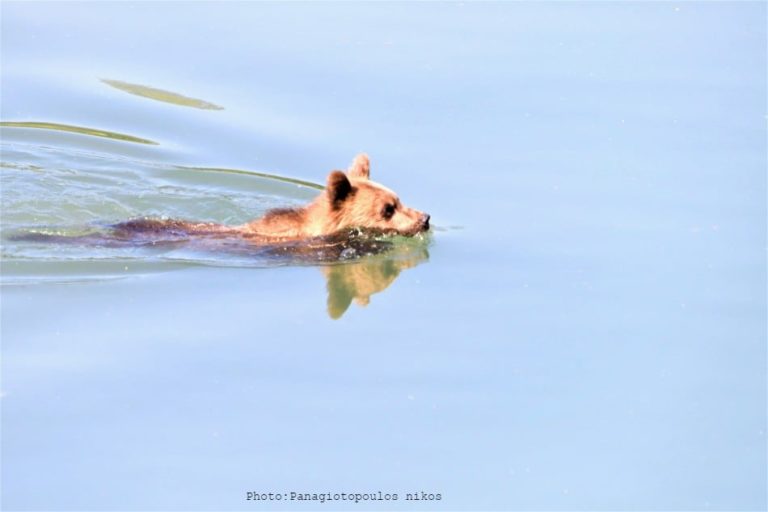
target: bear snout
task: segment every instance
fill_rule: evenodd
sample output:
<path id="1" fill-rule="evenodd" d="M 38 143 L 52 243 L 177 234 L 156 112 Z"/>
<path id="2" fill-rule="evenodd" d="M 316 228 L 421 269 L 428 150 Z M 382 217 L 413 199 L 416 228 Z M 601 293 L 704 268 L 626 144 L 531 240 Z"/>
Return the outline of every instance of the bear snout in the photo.
<path id="1" fill-rule="evenodd" d="M 421 218 L 422 226 L 425 231 L 430 229 L 429 228 L 429 224 L 430 218 L 431 218 L 429 214 L 424 213 Z"/>

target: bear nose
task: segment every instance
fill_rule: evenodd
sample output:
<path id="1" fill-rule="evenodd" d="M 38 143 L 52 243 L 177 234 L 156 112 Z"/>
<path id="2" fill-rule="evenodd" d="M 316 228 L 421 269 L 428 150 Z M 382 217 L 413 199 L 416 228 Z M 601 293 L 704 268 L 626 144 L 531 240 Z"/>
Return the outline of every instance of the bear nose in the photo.
<path id="1" fill-rule="evenodd" d="M 430 218 L 431 218 L 429 214 L 423 214 L 422 217 L 422 223 L 425 230 L 429 229 L 429 222 Z"/>

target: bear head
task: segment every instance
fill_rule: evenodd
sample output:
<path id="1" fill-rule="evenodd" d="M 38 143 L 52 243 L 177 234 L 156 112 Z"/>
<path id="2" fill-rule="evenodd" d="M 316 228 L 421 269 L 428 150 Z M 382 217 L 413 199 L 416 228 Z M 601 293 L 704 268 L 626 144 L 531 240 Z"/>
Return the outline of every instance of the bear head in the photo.
<path id="1" fill-rule="evenodd" d="M 352 228 L 361 228 L 385 234 L 411 236 L 429 230 L 429 215 L 404 205 L 393 191 L 377 183 L 370 180 L 370 165 L 368 155 L 362 154 L 356 157 L 346 174 L 338 170 L 331 172 L 327 178 L 326 195 L 330 223 L 334 227 L 329 230 Z"/>

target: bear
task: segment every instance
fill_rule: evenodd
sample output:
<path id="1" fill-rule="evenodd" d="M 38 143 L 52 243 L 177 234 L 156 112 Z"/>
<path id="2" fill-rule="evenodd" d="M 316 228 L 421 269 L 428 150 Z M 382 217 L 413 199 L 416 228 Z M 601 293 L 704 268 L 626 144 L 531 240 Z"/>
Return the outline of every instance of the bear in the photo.
<path id="1" fill-rule="evenodd" d="M 346 171 L 335 170 L 328 174 L 325 191 L 304 207 L 271 209 L 262 217 L 239 226 L 229 226 L 212 223 L 199 223 L 169 219 L 135 219 L 112 225 L 116 238 L 129 238 L 133 235 L 180 238 L 197 235 L 240 236 L 257 243 L 280 243 L 332 236 L 353 229 L 359 229 L 377 234 L 411 236 L 428 231 L 430 227 L 430 215 L 405 206 L 393 191 L 370 180 L 370 160 L 366 154 L 358 154 Z"/>

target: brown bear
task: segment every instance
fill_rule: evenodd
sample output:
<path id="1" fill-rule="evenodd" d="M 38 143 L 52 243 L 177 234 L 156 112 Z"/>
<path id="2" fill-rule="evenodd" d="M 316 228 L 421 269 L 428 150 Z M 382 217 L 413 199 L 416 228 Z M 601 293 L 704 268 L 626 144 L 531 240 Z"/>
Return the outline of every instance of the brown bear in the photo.
<path id="1" fill-rule="evenodd" d="M 239 226 L 228 226 L 211 223 L 197 223 L 175 220 L 137 219 L 113 225 L 116 235 L 128 238 L 136 234 L 153 235 L 171 234 L 176 236 L 199 235 L 238 235 L 252 241 L 262 243 L 276 243 L 301 240 L 332 235 L 355 228 L 377 233 L 410 236 L 429 230 L 429 215 L 403 205 L 393 191 L 370 180 L 370 163 L 367 155 L 359 154 L 355 158 L 346 173 L 338 170 L 332 171 L 327 178 L 326 190 L 307 206 L 295 208 L 281 208 L 270 210 L 261 218 Z"/>

